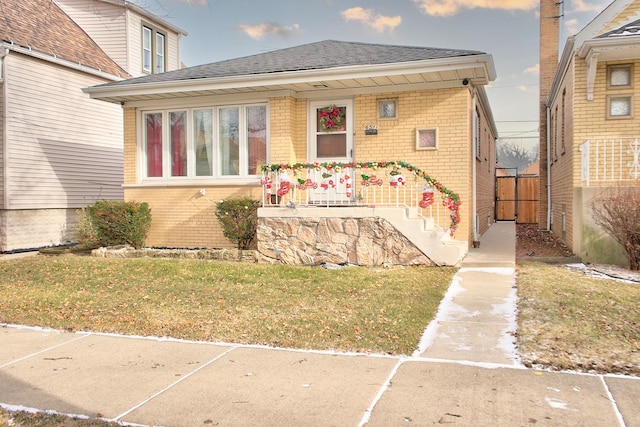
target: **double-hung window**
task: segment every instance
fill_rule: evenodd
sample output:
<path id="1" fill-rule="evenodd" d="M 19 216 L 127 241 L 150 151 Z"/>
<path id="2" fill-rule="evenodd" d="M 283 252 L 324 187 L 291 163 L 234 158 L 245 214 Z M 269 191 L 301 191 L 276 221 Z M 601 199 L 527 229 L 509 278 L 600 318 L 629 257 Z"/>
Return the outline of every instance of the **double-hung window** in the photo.
<path id="1" fill-rule="evenodd" d="M 142 64 L 143 72 L 156 74 L 157 73 L 163 73 L 166 68 L 166 35 L 158 30 L 150 26 L 144 25 L 142 35 L 142 43 L 143 51 Z"/>
<path id="2" fill-rule="evenodd" d="M 267 104 L 253 104 L 252 105 L 226 106 L 143 112 L 142 117 L 143 128 L 141 149 L 144 160 L 141 164 L 142 170 L 142 179 L 174 179 L 233 178 L 251 178 L 261 173 L 260 167 L 268 162 L 268 135 Z"/>

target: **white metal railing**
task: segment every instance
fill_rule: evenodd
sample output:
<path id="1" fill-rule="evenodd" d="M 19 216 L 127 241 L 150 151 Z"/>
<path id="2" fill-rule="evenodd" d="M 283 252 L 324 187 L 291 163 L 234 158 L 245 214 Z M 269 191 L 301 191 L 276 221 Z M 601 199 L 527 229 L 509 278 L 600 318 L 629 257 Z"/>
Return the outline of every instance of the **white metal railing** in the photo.
<path id="1" fill-rule="evenodd" d="M 586 185 L 617 182 L 632 181 L 640 179 L 640 136 L 636 137 L 620 137 L 588 139 L 580 145 L 581 159 L 581 179 Z"/>
<path id="2" fill-rule="evenodd" d="M 424 178 L 413 169 L 394 168 L 336 167 L 329 169 L 322 167 L 308 167 L 310 168 L 281 169 L 265 171 L 260 181 L 263 187 L 263 207 L 302 206 L 318 206 L 336 208 L 347 206 L 360 207 L 395 207 L 410 208 L 414 215 L 432 218 L 435 227 L 445 230 L 451 229 L 452 217 L 451 202 L 448 191 L 441 191 L 442 187 L 434 187 L 433 180 Z M 455 215 L 459 215 L 456 208 Z"/>

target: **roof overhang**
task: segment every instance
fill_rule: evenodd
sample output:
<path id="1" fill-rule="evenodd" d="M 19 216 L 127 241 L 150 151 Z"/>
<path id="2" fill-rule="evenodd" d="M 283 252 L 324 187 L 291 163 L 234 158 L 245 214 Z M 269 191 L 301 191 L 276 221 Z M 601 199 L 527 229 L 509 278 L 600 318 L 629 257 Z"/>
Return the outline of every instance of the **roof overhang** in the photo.
<path id="1" fill-rule="evenodd" d="M 121 104 L 138 101 L 157 100 L 198 96 L 247 94 L 266 95 L 285 90 L 297 97 L 307 97 L 333 90 L 358 92 L 389 91 L 400 91 L 413 90 L 417 87 L 434 88 L 463 86 L 463 81 L 478 86 L 486 85 L 497 78 L 492 56 L 488 54 L 457 57 L 385 64 L 375 64 L 297 71 L 182 80 L 172 80 L 164 82 L 137 83 L 133 80 L 124 84 L 96 86 L 84 89 L 93 98 Z"/>
<path id="2" fill-rule="evenodd" d="M 640 35 L 633 36 L 613 37 L 598 39 L 592 39 L 585 41 L 578 50 L 578 56 L 585 59 L 587 66 L 587 100 L 593 100 L 593 96 L 597 66 L 599 61 L 600 62 L 630 60 L 640 58 Z"/>

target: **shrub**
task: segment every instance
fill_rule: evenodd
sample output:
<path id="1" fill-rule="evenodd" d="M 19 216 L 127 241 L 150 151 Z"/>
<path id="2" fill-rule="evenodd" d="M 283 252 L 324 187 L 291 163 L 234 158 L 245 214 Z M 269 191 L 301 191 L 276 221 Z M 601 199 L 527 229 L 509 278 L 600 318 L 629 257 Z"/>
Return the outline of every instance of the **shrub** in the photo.
<path id="1" fill-rule="evenodd" d="M 633 187 L 616 187 L 604 192 L 593 200 L 591 205 L 594 222 L 598 225 L 617 242 L 622 246 L 626 253 L 630 270 L 640 270 L 640 186 Z"/>
<path id="2" fill-rule="evenodd" d="M 151 212 L 147 203 L 103 200 L 96 202 L 86 208 L 89 215 L 91 223 L 91 229 L 83 224 L 83 228 L 95 233 L 95 243 L 106 246 L 124 244 L 130 245 L 137 249 L 143 246 L 147 236 L 151 223 Z"/>
<path id="3" fill-rule="evenodd" d="M 257 226 L 257 210 L 261 203 L 260 201 L 244 197 L 222 200 L 216 204 L 216 210 L 215 214 L 223 229 L 223 235 L 231 241 L 237 244 L 237 249 L 241 250 L 250 248 L 255 239 Z"/>
<path id="4" fill-rule="evenodd" d="M 75 237 L 80 247 L 95 247 L 99 246 L 98 232 L 97 231 L 86 208 L 82 208 L 77 211 L 77 219 L 74 230 Z"/>

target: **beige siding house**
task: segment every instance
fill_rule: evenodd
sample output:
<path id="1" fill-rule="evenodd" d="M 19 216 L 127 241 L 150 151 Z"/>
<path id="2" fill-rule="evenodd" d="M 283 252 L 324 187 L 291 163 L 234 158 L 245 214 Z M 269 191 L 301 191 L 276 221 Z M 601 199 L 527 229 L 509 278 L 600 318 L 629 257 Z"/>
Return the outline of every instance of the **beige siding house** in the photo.
<path id="1" fill-rule="evenodd" d="M 112 59 L 94 39 L 57 5 L 62 3 L 49 0 L 3 0 L 4 19 L 0 28 L 0 170 L 0 253 L 26 250 L 69 243 L 74 240 L 72 232 L 77 210 L 99 199 L 123 199 L 123 120 L 121 107 L 91 100 L 81 89 L 85 87 L 130 78 L 134 74 Z M 123 26 L 121 38 L 137 40 L 138 51 L 122 49 L 122 59 L 135 54 L 140 65 L 142 55 L 141 17 L 128 20 L 138 22 L 134 35 L 127 35 Z M 122 2 L 85 1 L 73 3 L 77 6 L 92 4 L 97 11 L 102 3 L 112 9 L 120 7 L 122 15 L 132 15 L 136 12 Z M 163 28 L 172 39 L 179 40 L 179 34 L 171 27 Z M 178 68 L 179 61 L 167 61 L 167 67 Z M 149 15 L 145 13 L 144 20 L 152 22 Z M 169 57 L 177 57 L 178 53 L 174 50 Z M 160 28 L 161 21 L 153 21 Z"/>
<path id="2" fill-rule="evenodd" d="M 625 252 L 593 222 L 590 205 L 592 200 L 608 188 L 615 186 L 638 185 L 640 177 L 640 166 L 638 162 L 640 148 L 640 0 L 616 0 L 582 30 L 567 40 L 546 100 L 548 145 L 540 150 L 550 185 L 548 189 L 541 185 L 541 198 L 547 200 L 548 207 L 540 223 L 541 228 L 549 229 L 566 243 L 578 255 L 588 262 L 626 264 Z"/>
<path id="3" fill-rule="evenodd" d="M 225 239 L 214 215 L 216 201 L 235 196 L 249 196 L 263 200 L 264 206 L 259 212 L 258 249 L 265 258 L 304 264 L 324 262 L 378 264 L 389 261 L 404 263 L 456 264 L 493 221 L 496 130 L 484 86 L 496 77 L 492 57 L 484 52 L 334 41 L 329 40 L 267 53 L 91 87 L 86 90 L 93 98 L 123 105 L 125 122 L 125 199 L 149 202 L 153 219 L 148 246 L 192 248 L 234 247 Z M 372 236 L 389 236 L 384 242 Z"/>

